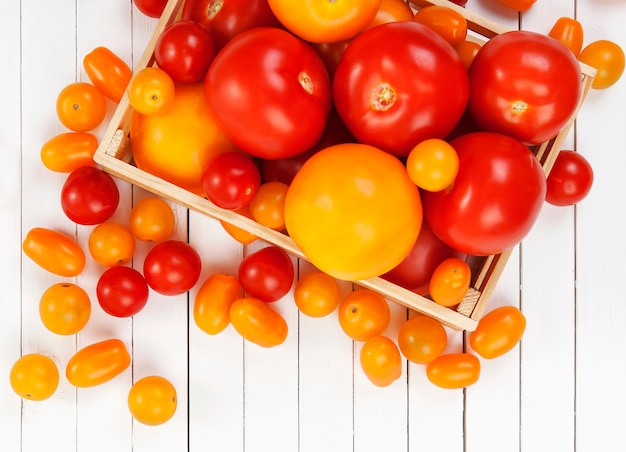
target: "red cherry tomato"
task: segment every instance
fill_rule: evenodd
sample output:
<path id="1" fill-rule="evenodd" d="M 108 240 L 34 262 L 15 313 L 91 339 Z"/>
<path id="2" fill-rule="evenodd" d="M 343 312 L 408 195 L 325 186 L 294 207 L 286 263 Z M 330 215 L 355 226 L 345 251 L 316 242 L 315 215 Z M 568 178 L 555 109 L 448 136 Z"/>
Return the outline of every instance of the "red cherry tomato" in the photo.
<path id="1" fill-rule="evenodd" d="M 99 278 L 96 288 L 97 298 L 102 309 L 107 313 L 116 317 L 130 317 L 140 312 L 145 306 L 148 300 L 149 294 L 149 289 L 145 279 L 138 271 L 130 267 L 120 266 L 110 268 L 103 272 Z"/>
<path id="2" fill-rule="evenodd" d="M 134 5 L 136 6 L 138 10 L 147 16 L 153 18 L 160 18 L 164 10 L 168 0 L 133 0 Z"/>
<path id="3" fill-rule="evenodd" d="M 61 207 L 68 218 L 78 224 L 87 225 L 99 224 L 109 219 L 115 212 L 119 203 L 119 190 L 113 178 L 99 168 L 92 166 L 85 166 L 72 171 L 67 178 L 61 190 Z"/>
<path id="4" fill-rule="evenodd" d="M 581 201 L 587 196 L 591 189 L 593 184 L 594 176 L 593 170 L 590 164 L 583 155 L 571 150 L 561 150 L 547 178 L 547 184 L 546 201 L 552 205 L 559 206 L 573 205 Z"/>
<path id="5" fill-rule="evenodd" d="M 203 188 L 209 200 L 218 206 L 225 209 L 236 210 L 248 205 L 257 192 L 261 183 L 261 177 L 260 170 L 250 157 L 236 152 L 226 152 L 218 155 L 209 162 L 201 174 Z"/>
<path id="6" fill-rule="evenodd" d="M 252 296 L 267 302 L 273 302 L 278 300 L 287 294 L 291 288 L 294 280 L 294 269 L 292 260 L 284 250 L 275 246 L 268 246 L 245 257 L 241 262 L 238 271 L 238 277 L 244 290 Z"/>
<path id="7" fill-rule="evenodd" d="M 149 251 L 144 260 L 143 273 L 147 283 L 153 290 L 164 295 L 177 295 L 188 291 L 195 285 L 199 278 L 202 264 L 198 252 L 188 243 L 177 240 L 167 240 L 157 244 Z"/>

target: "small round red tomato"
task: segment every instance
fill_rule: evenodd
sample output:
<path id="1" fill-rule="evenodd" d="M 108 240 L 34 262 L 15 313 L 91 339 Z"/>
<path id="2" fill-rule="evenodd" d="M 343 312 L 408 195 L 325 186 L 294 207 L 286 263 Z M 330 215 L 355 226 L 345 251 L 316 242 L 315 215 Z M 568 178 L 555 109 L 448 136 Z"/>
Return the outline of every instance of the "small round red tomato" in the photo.
<path id="1" fill-rule="evenodd" d="M 69 335 L 74 334 L 82 330 L 89 320 L 91 313 L 91 302 L 89 296 L 84 289 L 73 283 L 64 282 L 52 285 L 42 294 L 39 305 L 39 312 L 42 322 L 47 329 L 56 334 L 65 335 Z"/>
<path id="2" fill-rule="evenodd" d="M 547 178 L 547 182 L 546 201 L 552 205 L 561 206 L 572 205 L 581 201 L 587 196 L 591 189 L 593 184 L 594 176 L 593 170 L 590 164 L 583 155 L 571 150 L 560 151 L 550 172 Z"/>
<path id="3" fill-rule="evenodd" d="M 341 300 L 338 309 L 338 317 L 341 328 L 350 338 L 356 341 L 365 341 L 375 336 L 383 334 L 389 325 L 390 321 L 390 310 L 387 302 L 383 296 L 369 289 L 359 289 L 350 293 Z"/>
<path id="4" fill-rule="evenodd" d="M 98 141 L 94 134 L 86 132 L 70 132 L 57 135 L 49 140 L 42 146 L 40 154 L 42 162 L 49 170 L 60 172 L 70 172 L 84 166 L 95 166 L 95 162 L 93 156 L 98 146 Z"/>
<path id="5" fill-rule="evenodd" d="M 439 264 L 431 276 L 429 287 L 429 292 L 432 299 L 439 304 L 445 306 L 453 306 L 459 303 L 466 295 L 470 285 L 471 277 L 471 271 L 469 266 L 465 261 L 455 258 L 448 258 Z"/>
<path id="6" fill-rule="evenodd" d="M 625 69 L 625 55 L 623 50 L 617 43 L 607 40 L 599 40 L 591 43 L 586 46 L 582 50 L 578 57 L 579 61 L 589 65 L 598 70 L 592 84 L 592 88 L 597 89 L 605 89 L 615 84 L 621 77 Z"/>
<path id="7" fill-rule="evenodd" d="M 275 246 L 267 246 L 245 257 L 240 263 L 238 270 L 238 277 L 243 288 L 247 293 L 254 297 L 267 302 L 273 302 L 278 300 L 287 294 L 292 287 L 295 273 L 293 263 L 289 255 L 283 250 Z"/>
<path id="8" fill-rule="evenodd" d="M 145 279 L 138 271 L 130 267 L 120 266 L 112 267 L 104 271 L 99 278 L 96 289 L 97 298 L 102 309 L 110 315 L 117 317 L 130 317 L 140 312 L 145 306 L 148 300 L 149 294 L 149 289 Z"/>
<path id="9" fill-rule="evenodd" d="M 390 385 L 401 377 L 402 373 L 402 360 L 400 352 L 397 345 L 390 339 L 384 336 L 374 336 L 366 341 L 363 345 L 360 352 L 360 363 L 362 369 L 370 381 L 375 385 L 381 387 L 385 387 Z"/>
<path id="10" fill-rule="evenodd" d="M 475 331 L 471 332 L 469 338 L 470 345 L 474 351 L 484 358 L 491 359 L 501 356 L 514 348 L 520 340 L 526 328 L 526 319 L 522 312 L 515 306 L 503 306 L 494 309 L 483 316 L 480 320 Z"/>
<path id="11" fill-rule="evenodd" d="M 58 387 L 59 379 L 59 371 L 57 366 L 53 359 L 43 354 L 37 353 L 25 354 L 17 360 L 13 365 L 10 372 L 10 385 L 14 392 L 21 397 L 28 400 L 41 401 L 49 398 L 55 393 Z"/>
<path id="12" fill-rule="evenodd" d="M 452 45 L 456 45 L 462 42 L 466 39 L 468 28 L 466 18 L 458 12 L 445 6 L 434 5 L 421 8 L 412 19 L 416 22 L 425 25 L 436 32 Z"/>
<path id="13" fill-rule="evenodd" d="M 282 344 L 286 339 L 288 332 L 288 325 L 284 318 L 266 302 L 257 298 L 252 297 L 238 298 L 231 306 L 229 314 L 231 323 L 235 329 L 243 338 L 260 346 L 268 348 Z"/>
<path id="14" fill-rule="evenodd" d="M 477 382 L 480 376 L 481 367 L 479 359 L 474 355 L 467 353 L 452 353 L 441 355 L 429 363 L 426 369 L 427 377 L 433 384 L 445 389 L 460 389 L 471 385 Z"/>
<path id="15" fill-rule="evenodd" d="M 159 243 L 170 238 L 175 228 L 176 220 L 172 209 L 168 203 L 160 198 L 150 197 L 142 200 L 135 204 L 131 210 L 129 218 L 129 227 L 135 238 L 142 241 Z"/>
<path id="16" fill-rule="evenodd" d="M 106 116 L 107 108 L 106 99 L 102 93 L 92 84 L 84 82 L 76 82 L 68 85 L 62 89 L 57 98 L 56 107 L 57 114 L 62 124 L 72 131 L 81 132 L 88 132 L 94 129 L 101 124 Z"/>
<path id="17" fill-rule="evenodd" d="M 249 156 L 236 152 L 225 152 L 214 157 L 206 166 L 201 175 L 203 188 L 209 200 L 221 208 L 232 210 L 237 210 L 249 204 L 257 192 L 261 183 L 261 176 L 259 168 Z"/>
<path id="18" fill-rule="evenodd" d="M 124 343 L 120 339 L 108 339 L 85 346 L 76 352 L 67 363 L 65 371 L 68 382 L 77 387 L 91 387 L 105 383 L 120 374 L 130 366 L 131 358 L 129 353 Z"/>
<path id="19" fill-rule="evenodd" d="M 155 45 L 154 56 L 159 68 L 167 72 L 175 83 L 194 83 L 203 80 L 210 65 L 215 55 L 215 46 L 210 32 L 200 24 L 190 20 L 178 20 L 167 26 L 160 35 Z"/>
<path id="20" fill-rule="evenodd" d="M 143 273 L 147 283 L 153 290 L 164 295 L 178 295 L 189 291 L 196 283 L 200 277 L 202 262 L 199 254 L 192 246 L 185 242 L 177 240 L 167 240 L 157 244 L 149 251 L 144 260 Z"/>
<path id="21" fill-rule="evenodd" d="M 120 101 L 128 84 L 132 77 L 132 72 L 129 66 L 118 56 L 106 47 L 100 46 L 94 49 L 83 58 L 83 66 L 90 80 L 98 90 L 108 98 L 116 103 Z"/>
<path id="22" fill-rule="evenodd" d="M 584 40 L 584 31 L 581 23 L 575 19 L 567 17 L 560 17 L 554 24 L 548 34 L 551 37 L 561 42 L 572 51 L 572 52 L 577 58 L 581 50 Z"/>
<path id="23" fill-rule="evenodd" d="M 440 355 L 445 349 L 447 345 L 447 334 L 441 323 L 437 320 L 431 317 L 424 315 L 418 314 L 405 322 L 400 328 L 398 335 L 398 344 L 401 352 L 409 361 L 421 364 L 426 364 L 432 361 Z"/>
<path id="24" fill-rule="evenodd" d="M 138 10 L 147 16 L 153 18 L 160 18 L 164 10 L 168 0 L 133 0 L 133 4 L 137 7 Z"/>
<path id="25" fill-rule="evenodd" d="M 99 224 L 109 219 L 117 209 L 119 202 L 119 190 L 113 178 L 102 170 L 92 166 L 85 166 L 72 171 L 67 178 L 61 190 L 61 208 L 68 218 L 78 224 L 87 225 Z"/>
<path id="26" fill-rule="evenodd" d="M 285 225 L 284 212 L 286 195 L 289 187 L 284 183 L 276 181 L 262 183 L 249 205 L 251 217 L 260 224 L 269 228 L 280 231 L 285 230 Z"/>
<path id="27" fill-rule="evenodd" d="M 143 115 L 150 115 L 162 112 L 166 112 L 174 103 L 175 95 L 175 86 L 174 82 L 167 72 L 157 67 L 146 67 L 139 70 L 131 80 L 128 89 L 128 97 L 130 105 L 134 110 Z"/>
<path id="28" fill-rule="evenodd" d="M 294 156 L 311 148 L 322 136 L 331 104 L 331 90 L 329 76 L 322 60 L 310 45 L 281 29 L 265 27 L 248 30 L 236 36 L 218 53 L 208 71 L 205 83 L 205 92 L 208 105 L 225 135 L 240 148 L 254 156 L 264 158 L 281 158 Z M 302 112 L 307 112 L 305 121 Z"/>
<path id="29" fill-rule="evenodd" d="M 136 381 L 132 386 L 128 394 L 127 402 L 130 411 L 134 419 L 146 425 L 154 426 L 162 424 L 166 422 L 175 414 L 177 406 L 177 395 L 174 385 L 168 380 L 159 376 L 149 376 Z"/>

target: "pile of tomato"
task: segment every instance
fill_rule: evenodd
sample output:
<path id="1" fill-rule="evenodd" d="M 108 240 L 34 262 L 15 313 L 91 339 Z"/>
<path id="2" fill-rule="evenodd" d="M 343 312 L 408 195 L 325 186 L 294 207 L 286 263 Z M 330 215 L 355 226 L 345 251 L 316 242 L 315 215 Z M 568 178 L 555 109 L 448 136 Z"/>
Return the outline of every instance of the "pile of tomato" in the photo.
<path id="1" fill-rule="evenodd" d="M 182 294 L 198 286 L 192 311 L 196 327 L 213 336 L 231 325 L 247 340 L 265 348 L 280 345 L 288 335 L 287 323 L 271 305 L 291 292 L 300 312 L 313 318 L 335 314 L 344 333 L 362 344 L 359 362 L 373 384 L 386 387 L 402 375 L 402 357 L 425 366 L 429 380 L 443 388 L 461 388 L 476 382 L 480 373 L 480 358 L 491 359 L 510 351 L 519 341 L 527 323 L 522 313 L 512 305 L 494 309 L 482 318 L 468 340 L 474 352 L 445 353 L 448 333 L 439 321 L 416 313 L 391 338 L 388 331 L 390 312 L 387 300 L 374 291 L 359 288 L 342 297 L 337 280 L 353 281 L 378 276 L 453 308 L 466 296 L 472 277 L 466 256 L 497 254 L 518 244 L 529 231 L 545 202 L 567 206 L 581 201 L 591 189 L 594 172 L 581 154 L 562 150 L 548 177 L 530 148 L 555 136 L 574 115 L 582 96 L 580 60 L 599 69 L 593 87 L 602 90 L 617 82 L 624 69 L 624 51 L 609 41 L 593 42 L 583 49 L 582 27 L 573 19 L 561 18 L 547 35 L 516 30 L 495 37 L 483 45 L 468 39 L 467 23 L 457 7 L 431 6 L 415 11 L 403 0 L 298 3 L 290 0 L 222 1 L 186 0 L 181 18 L 166 27 L 155 43 L 155 65 L 133 72 L 121 59 L 104 47 L 95 48 L 82 61 L 90 82 L 71 83 L 58 95 L 57 114 L 67 131 L 42 145 L 41 160 L 48 169 L 69 174 L 59 194 L 62 210 L 72 222 L 90 228 L 87 254 L 72 238 L 41 226 L 28 231 L 23 244 L 24 253 L 45 269 L 66 279 L 82 273 L 88 256 L 103 267 L 95 292 L 102 311 L 119 318 L 140 314 L 152 290 L 165 295 Z M 135 204 L 126 223 L 110 221 L 120 202 L 116 181 L 92 161 L 99 140 L 91 133 L 105 118 L 108 101 L 119 102 L 125 95 L 133 109 L 130 132 L 134 163 L 140 168 L 276 231 L 287 232 L 317 269 L 294 282 L 293 260 L 283 249 L 269 245 L 241 260 L 237 275 L 213 273 L 200 282 L 202 258 L 190 244 L 170 238 L 175 226 L 173 211 L 163 199 L 154 196 Z M 80 349 L 65 367 L 68 381 L 78 387 L 98 385 L 116 376 L 131 364 L 124 343 L 114 338 Z M 42 323 L 55 334 L 77 334 L 88 323 L 92 305 L 84 289 L 68 281 L 52 285 L 40 298 Z M 169 381 L 156 375 L 137 381 L 129 392 L 129 408 L 137 419 L 150 425 L 167 421 L 176 410 L 176 391 Z M 54 394 L 60 377 L 55 364 L 43 355 L 31 354 L 16 361 L 10 380 L 18 395 L 40 401 Z M 135 0 L 135 5 L 150 17 L 159 17 L 167 4 L 162 0 Z M 141 270 L 129 266 L 138 240 L 152 243 Z M 254 234 L 223 222 L 225 230 L 244 245 L 258 239 Z M 522 11 L 534 2 L 501 2 Z"/>

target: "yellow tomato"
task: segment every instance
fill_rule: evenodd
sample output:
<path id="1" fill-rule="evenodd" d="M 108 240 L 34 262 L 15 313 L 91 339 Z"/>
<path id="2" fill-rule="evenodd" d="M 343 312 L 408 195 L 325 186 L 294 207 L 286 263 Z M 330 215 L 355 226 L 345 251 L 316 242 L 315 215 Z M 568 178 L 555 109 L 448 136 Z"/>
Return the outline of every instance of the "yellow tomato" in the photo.
<path id="1" fill-rule="evenodd" d="M 23 356 L 16 361 L 12 367 L 10 373 L 10 383 L 13 391 L 21 397 L 25 399 L 37 401 L 45 400 L 54 394 L 58 386 L 59 380 L 59 372 L 57 366 L 53 360 L 47 356 L 37 353 L 31 353 Z"/>
<path id="2" fill-rule="evenodd" d="M 402 373 L 402 359 L 397 346 L 392 340 L 384 336 L 374 336 L 366 341 L 363 345 L 360 354 L 360 361 L 361 367 L 368 378 L 374 385 L 382 387 L 388 386 L 401 377 Z"/>
<path id="3" fill-rule="evenodd" d="M 589 65 L 597 69 L 597 73 L 592 83 L 592 89 L 606 89 L 618 82 L 625 70 L 626 58 L 623 50 L 617 43 L 607 40 L 599 40 L 590 43 L 582 49 L 578 57 L 579 61 Z"/>
<path id="4" fill-rule="evenodd" d="M 64 282 L 51 285 L 42 295 L 39 305 L 39 311 L 42 322 L 47 329 L 54 333 L 62 335 L 70 335 L 79 332 L 87 323 L 91 314 L 91 304 L 90 299 L 86 291 L 79 286 L 72 283 Z"/>
<path id="5" fill-rule="evenodd" d="M 253 219 L 262 225 L 275 230 L 281 231 L 285 228 L 284 213 L 284 209 L 285 199 L 288 188 L 287 184 L 277 181 L 271 181 L 262 184 L 258 189 L 257 192 L 249 204 L 249 210 Z"/>
<path id="6" fill-rule="evenodd" d="M 245 229 L 240 228 L 224 220 L 220 220 L 220 223 L 226 232 L 233 238 L 237 241 L 242 244 L 249 244 L 253 242 L 259 237 Z M 248 218 L 252 219 L 252 214 L 251 216 L 249 205 L 247 205 L 235 211 L 239 214 Z"/>
<path id="7" fill-rule="evenodd" d="M 243 290 L 237 277 L 220 273 L 212 273 L 203 283 L 195 296 L 194 303 L 193 317 L 196 324 L 200 329 L 208 334 L 214 335 L 225 329 L 230 324 L 230 308 L 235 301 L 242 296 Z"/>
<path id="8" fill-rule="evenodd" d="M 149 115 L 165 111 L 171 107 L 175 97 L 175 85 L 168 73 L 161 69 L 156 67 L 146 67 L 137 72 L 130 82 L 128 89 L 129 104 L 139 113 L 145 115 Z"/>
<path id="9" fill-rule="evenodd" d="M 131 210 L 129 220 L 129 225 L 131 232 L 138 240 L 157 243 L 169 239 L 174 231 L 175 227 L 175 217 L 171 207 L 165 201 L 159 198 L 151 197 L 142 200 L 135 204 Z"/>
<path id="10" fill-rule="evenodd" d="M 112 221 L 107 221 L 96 226 L 90 234 L 88 241 L 88 247 L 91 255 L 95 261 L 104 266 L 111 267 L 124 264 L 130 261 L 134 254 L 136 246 L 134 236 L 128 227 L 120 223 Z"/>
<path id="11" fill-rule="evenodd" d="M 465 261 L 458 258 L 447 258 L 438 265 L 431 276 L 429 283 L 429 292 L 432 299 L 439 304 L 448 307 L 456 305 L 464 298 L 468 291 L 471 280 L 471 270 L 469 266 Z"/>
<path id="12" fill-rule="evenodd" d="M 432 361 L 440 355 L 445 349 L 447 345 L 447 334 L 441 323 L 437 320 L 431 317 L 424 315 L 418 314 L 405 322 L 401 327 L 398 334 L 398 344 L 402 353 L 409 361 L 421 364 L 426 364 Z"/>
<path id="13" fill-rule="evenodd" d="M 68 85 L 62 89 L 58 96 L 56 106 L 57 114 L 62 124 L 71 130 L 78 132 L 88 132 L 94 129 L 101 124 L 106 116 L 107 108 L 106 99 L 102 93 L 92 84 L 84 82 L 76 82 Z"/>
<path id="14" fill-rule="evenodd" d="M 295 303 L 301 312 L 311 317 L 322 317 L 330 314 L 336 309 L 341 300 L 341 292 L 338 282 L 332 277 L 320 271 L 314 271 L 305 275 L 298 280 L 295 286 L 293 295 Z"/>
<path id="15" fill-rule="evenodd" d="M 342 299 L 338 308 L 338 317 L 341 328 L 351 339 L 358 341 L 365 341 L 374 336 L 381 335 L 386 329 L 390 322 L 390 311 L 388 303 L 380 294 L 368 289 L 360 289 L 352 292 Z"/>
<path id="16" fill-rule="evenodd" d="M 134 383 L 129 392 L 127 400 L 129 409 L 133 417 L 138 421 L 144 424 L 153 426 L 162 424 L 166 422 L 175 414 L 177 406 L 177 396 L 176 389 L 170 381 L 160 376 L 149 376 L 141 379 Z"/>
<path id="17" fill-rule="evenodd" d="M 408 175 L 415 184 L 422 189 L 434 192 L 443 190 L 450 186 L 454 181 L 458 172 L 459 164 L 459 159 L 455 149 L 449 143 L 441 139 L 433 138 L 422 141 L 413 147 L 408 156 L 406 164 Z"/>
<path id="18" fill-rule="evenodd" d="M 460 389 L 471 385 L 478 381 L 480 375 L 481 367 L 479 359 L 474 355 L 467 353 L 452 353 L 441 355 L 429 363 L 426 368 L 427 378 L 435 385 L 445 389 Z"/>

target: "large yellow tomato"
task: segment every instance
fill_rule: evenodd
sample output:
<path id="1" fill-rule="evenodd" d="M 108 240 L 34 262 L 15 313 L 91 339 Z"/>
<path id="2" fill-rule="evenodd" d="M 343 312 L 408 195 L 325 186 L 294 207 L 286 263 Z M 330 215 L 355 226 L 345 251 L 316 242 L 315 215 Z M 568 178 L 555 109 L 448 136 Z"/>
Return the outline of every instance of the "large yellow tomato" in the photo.
<path id="1" fill-rule="evenodd" d="M 201 172 L 210 159 L 219 153 L 227 151 L 236 151 L 236 148 L 217 127 L 205 104 L 203 83 L 184 85 L 177 85 L 173 105 L 163 112 L 143 116 L 135 111 L 131 118 L 130 138 L 135 163 L 139 168 L 204 197 L 201 181 Z"/>
<path id="2" fill-rule="evenodd" d="M 408 255 L 416 241 L 422 223 L 422 206 L 417 186 L 409 179 L 405 166 L 395 157 L 368 144 L 346 143 L 325 148 L 306 161 L 293 180 L 287 193 L 284 212 L 287 231 L 309 260 L 319 269 L 339 279 L 354 281 L 380 275 L 394 268 Z"/>

